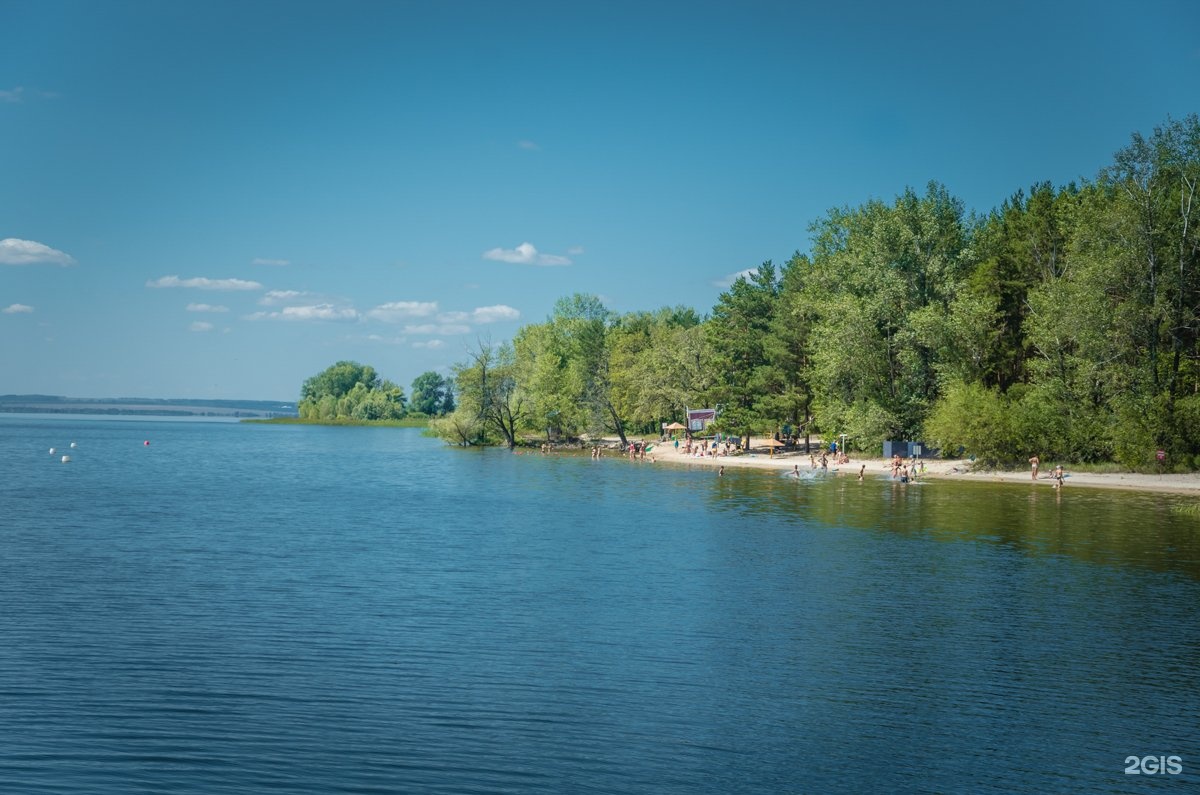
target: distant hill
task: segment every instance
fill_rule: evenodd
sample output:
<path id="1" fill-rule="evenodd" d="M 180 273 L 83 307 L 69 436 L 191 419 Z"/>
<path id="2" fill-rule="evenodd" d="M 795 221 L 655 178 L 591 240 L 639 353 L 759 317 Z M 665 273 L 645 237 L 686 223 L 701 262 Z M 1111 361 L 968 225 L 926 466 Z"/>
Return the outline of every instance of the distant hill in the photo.
<path id="1" fill-rule="evenodd" d="M 56 413 L 163 416 L 195 416 L 249 418 L 267 418 L 297 416 L 296 404 L 281 401 L 134 398 L 74 398 L 44 395 L 0 395 L 0 413 Z"/>

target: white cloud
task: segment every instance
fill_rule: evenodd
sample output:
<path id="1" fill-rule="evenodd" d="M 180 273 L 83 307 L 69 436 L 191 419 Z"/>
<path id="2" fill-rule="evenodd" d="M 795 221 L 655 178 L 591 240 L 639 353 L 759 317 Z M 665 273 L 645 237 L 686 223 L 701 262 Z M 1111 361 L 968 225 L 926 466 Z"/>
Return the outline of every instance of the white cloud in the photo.
<path id="1" fill-rule="evenodd" d="M 75 260 L 64 252 L 57 250 L 38 242 L 13 238 L 0 239 L 0 264 L 21 265 L 40 263 L 49 263 L 65 266 L 74 264 Z"/>
<path id="2" fill-rule="evenodd" d="M 4 90 L 0 90 L 0 102 L 15 103 L 22 103 L 27 96 L 40 99 L 54 99 L 59 96 L 56 92 L 34 89 L 28 92 L 23 86 L 18 86 L 11 89 Z"/>
<path id="3" fill-rule="evenodd" d="M 177 276 L 166 276 L 159 279 L 147 282 L 146 286 L 152 288 L 174 288 L 178 287 L 196 289 L 223 291 L 241 291 L 262 289 L 263 285 L 254 281 L 248 281 L 234 278 L 228 279 L 212 279 L 201 277 L 182 279 Z"/>
<path id="4" fill-rule="evenodd" d="M 400 345 L 406 343 L 406 338 L 401 336 L 394 336 L 390 337 L 374 334 L 370 334 L 365 337 L 369 341 L 392 345 Z"/>
<path id="5" fill-rule="evenodd" d="M 412 325 L 404 327 L 404 333 L 414 335 L 448 335 L 463 334 L 471 331 L 470 326 L 454 324 L 423 324 L 419 325 Z"/>
<path id="6" fill-rule="evenodd" d="M 189 329 L 194 332 L 207 332 L 213 330 L 213 324 L 208 322 L 199 321 L 190 324 Z"/>
<path id="7" fill-rule="evenodd" d="M 396 322 L 410 318 L 427 317 L 434 315 L 438 308 L 437 302 L 400 301 L 387 303 L 373 308 L 366 313 L 367 317 L 385 322 Z"/>
<path id="8" fill-rule="evenodd" d="M 289 260 L 282 259 L 262 258 L 254 258 L 251 262 L 252 265 L 261 266 L 276 266 L 278 267 L 287 266 L 291 264 Z"/>
<path id="9" fill-rule="evenodd" d="M 514 308 L 506 305 L 495 305 L 491 306 L 475 308 L 471 314 L 471 318 L 474 323 L 480 324 L 484 324 L 502 321 L 508 321 L 515 320 L 520 318 L 520 312 Z"/>
<path id="10" fill-rule="evenodd" d="M 528 242 L 524 242 L 514 249 L 493 248 L 483 253 L 482 258 L 516 264 L 528 264 L 542 266 L 550 266 L 571 265 L 571 260 L 563 256 L 539 253 L 535 247 Z"/>
<path id="11" fill-rule="evenodd" d="M 469 312 L 465 311 L 451 311 L 439 313 L 436 318 L 438 324 L 448 328 L 463 328 L 465 324 L 485 324 L 508 320 L 515 320 L 520 318 L 520 311 L 505 305 L 494 305 L 485 307 L 479 307 Z M 422 328 L 432 328 L 432 326 L 425 326 Z"/>
<path id="12" fill-rule="evenodd" d="M 189 312 L 201 312 L 224 313 L 230 311 L 228 307 L 220 305 L 213 305 L 202 303 L 189 303 L 185 310 Z"/>
<path id="13" fill-rule="evenodd" d="M 294 302 L 300 300 L 313 297 L 310 293 L 292 290 L 271 290 L 266 292 L 262 298 L 257 302 L 261 305 L 268 306 L 277 305 Z"/>
<path id="14" fill-rule="evenodd" d="M 540 151 L 541 147 L 537 143 L 530 140 L 521 140 L 517 142 L 517 146 L 522 149 L 529 151 Z"/>
<path id="15" fill-rule="evenodd" d="M 359 319 L 359 314 L 353 307 L 341 306 L 326 303 L 322 304 L 303 306 L 287 306 L 276 312 L 257 312 L 245 317 L 249 320 L 317 321 L 355 321 Z"/>
<path id="16" fill-rule="evenodd" d="M 5 314 L 29 314 L 34 312 L 34 308 L 32 306 L 16 303 L 14 303 L 0 311 Z"/>
<path id="17" fill-rule="evenodd" d="M 580 246 L 575 246 L 568 248 L 567 253 L 573 256 L 577 256 L 581 255 L 585 253 L 584 247 Z"/>
<path id="18" fill-rule="evenodd" d="M 423 342 L 413 342 L 412 347 L 416 349 L 439 349 L 445 347 L 445 342 L 440 339 L 435 339 Z"/>
<path id="19" fill-rule="evenodd" d="M 750 268 L 726 276 L 711 283 L 718 288 L 729 288 L 740 278 L 744 277 L 748 279 L 757 272 L 757 268 Z"/>

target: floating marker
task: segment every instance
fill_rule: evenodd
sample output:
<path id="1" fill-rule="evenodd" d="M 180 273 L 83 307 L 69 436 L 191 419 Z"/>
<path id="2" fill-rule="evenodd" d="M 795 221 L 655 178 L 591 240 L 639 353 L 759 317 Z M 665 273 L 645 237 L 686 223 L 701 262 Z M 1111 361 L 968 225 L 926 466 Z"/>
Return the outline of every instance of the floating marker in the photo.
<path id="1" fill-rule="evenodd" d="M 145 440 L 143 444 L 145 445 L 143 446 L 149 446 L 150 444 L 149 440 Z"/>
<path id="2" fill-rule="evenodd" d="M 65 463 L 69 463 L 71 459 L 69 455 L 63 455 L 61 459 L 61 462 L 65 464 Z"/>
<path id="3" fill-rule="evenodd" d="M 76 448 L 77 446 L 75 442 L 71 442 L 70 444 L 70 448 Z"/>
<path id="4" fill-rule="evenodd" d="M 55 448 L 51 447 L 49 450 L 49 454 L 51 455 L 55 454 L 56 450 Z"/>

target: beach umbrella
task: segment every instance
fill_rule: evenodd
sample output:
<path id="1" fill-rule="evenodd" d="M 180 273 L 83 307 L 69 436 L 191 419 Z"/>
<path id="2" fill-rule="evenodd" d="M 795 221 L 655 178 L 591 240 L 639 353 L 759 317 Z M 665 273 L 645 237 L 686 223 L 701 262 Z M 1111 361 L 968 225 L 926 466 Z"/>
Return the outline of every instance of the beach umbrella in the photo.
<path id="1" fill-rule="evenodd" d="M 773 458 L 773 452 L 774 448 L 779 447 L 785 446 L 785 444 L 773 438 L 769 438 L 762 443 L 769 448 L 769 455 Z"/>
<path id="2" fill-rule="evenodd" d="M 674 422 L 664 427 L 668 430 L 686 430 L 686 426 L 677 422 Z"/>

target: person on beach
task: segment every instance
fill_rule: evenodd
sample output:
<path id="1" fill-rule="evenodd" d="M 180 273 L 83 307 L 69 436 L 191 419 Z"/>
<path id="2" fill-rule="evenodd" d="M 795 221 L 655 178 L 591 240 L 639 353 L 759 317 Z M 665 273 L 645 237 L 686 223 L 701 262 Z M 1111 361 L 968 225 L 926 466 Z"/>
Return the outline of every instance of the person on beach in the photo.
<path id="1" fill-rule="evenodd" d="M 1056 488 L 1061 488 L 1064 483 L 1064 471 L 1062 465 L 1060 464 L 1055 467 L 1053 476 Z"/>
<path id="2" fill-rule="evenodd" d="M 1031 464 L 1032 480 L 1036 481 L 1038 476 L 1038 471 L 1040 463 L 1039 457 L 1036 454 L 1029 459 L 1029 463 Z"/>
<path id="3" fill-rule="evenodd" d="M 866 464 L 865 463 L 860 466 L 860 471 L 858 474 L 858 481 L 864 481 L 865 470 Z"/>

